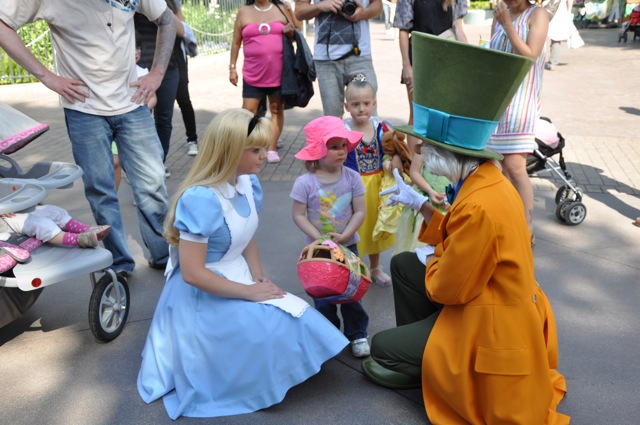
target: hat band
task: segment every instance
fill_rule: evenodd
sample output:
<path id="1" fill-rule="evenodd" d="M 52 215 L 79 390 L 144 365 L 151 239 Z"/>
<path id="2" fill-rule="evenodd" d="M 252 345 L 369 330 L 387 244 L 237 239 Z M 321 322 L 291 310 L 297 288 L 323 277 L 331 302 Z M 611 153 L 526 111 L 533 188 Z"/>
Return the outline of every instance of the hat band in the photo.
<path id="1" fill-rule="evenodd" d="M 414 102 L 413 106 L 414 114 L 414 132 L 422 136 L 442 143 L 472 150 L 481 150 L 485 148 L 487 142 L 493 133 L 499 121 L 491 121 L 455 115 L 453 115 L 417 104 Z"/>

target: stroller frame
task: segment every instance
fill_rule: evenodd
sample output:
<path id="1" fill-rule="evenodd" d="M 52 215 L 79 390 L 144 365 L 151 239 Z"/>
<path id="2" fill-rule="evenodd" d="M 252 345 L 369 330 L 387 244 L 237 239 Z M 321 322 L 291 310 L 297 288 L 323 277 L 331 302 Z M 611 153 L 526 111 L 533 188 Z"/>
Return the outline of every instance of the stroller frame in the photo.
<path id="1" fill-rule="evenodd" d="M 586 217 L 587 211 L 586 206 L 582 203 L 583 193 L 567 170 L 562 151 L 565 145 L 565 140 L 559 132 L 557 134 L 559 141 L 557 147 L 553 148 L 547 145 L 540 139 L 536 137 L 537 149 L 527 157 L 526 168 L 529 176 L 537 176 L 537 172 L 543 170 L 548 170 L 560 178 L 564 184 L 558 188 L 555 197 L 556 208 L 555 214 L 561 223 L 572 226 L 582 223 Z M 559 153 L 559 158 L 557 162 L 551 157 Z M 551 123 L 550 119 L 543 117 L 539 118 Z"/>
<path id="2" fill-rule="evenodd" d="M 618 44 L 622 41 L 627 42 L 628 34 L 629 32 L 633 32 L 633 41 L 635 42 L 636 38 L 640 37 L 640 5 L 634 7 L 629 15 L 624 17 L 622 25 L 623 30 L 620 33 L 618 37 Z"/>
<path id="3" fill-rule="evenodd" d="M 18 318 L 33 305 L 44 288 L 53 284 L 89 274 L 92 290 L 89 303 L 88 318 L 91 331 L 96 339 L 103 342 L 108 342 L 114 339 L 122 332 L 128 316 L 130 300 L 129 289 L 125 278 L 118 275 L 110 268 L 113 261 L 111 253 L 103 248 L 86 249 L 44 244 L 36 239 L 22 235 L 12 234 L 8 242 L 24 247 L 29 251 L 31 256 L 26 262 L 17 264 L 11 269 L 0 274 L 0 328 Z M 0 213 L 19 212 L 29 211 L 46 198 L 49 189 L 70 187 L 83 173 L 81 168 L 74 164 L 55 162 L 37 162 L 27 172 L 23 171 L 17 163 L 3 153 L 12 152 L 27 144 L 23 143 L 21 147 L 4 149 L 0 154 L 0 159 L 9 163 L 8 167 L 0 166 L 0 209 Z"/>

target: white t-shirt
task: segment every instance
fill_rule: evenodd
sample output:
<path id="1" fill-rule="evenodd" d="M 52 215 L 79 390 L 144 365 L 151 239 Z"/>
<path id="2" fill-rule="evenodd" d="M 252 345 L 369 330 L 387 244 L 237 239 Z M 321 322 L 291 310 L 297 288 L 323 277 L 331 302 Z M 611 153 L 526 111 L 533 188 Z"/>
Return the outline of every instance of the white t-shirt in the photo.
<path id="1" fill-rule="evenodd" d="M 352 23 L 341 17 L 341 15 L 324 12 L 315 17 L 316 26 L 315 31 L 314 60 L 335 60 L 352 50 L 356 41 L 361 52 L 359 56 L 371 57 L 371 46 L 369 26 L 369 20 L 362 20 Z M 361 0 L 362 7 L 367 7 L 371 0 Z M 316 4 L 324 0 L 311 0 Z M 328 50 L 327 48 L 328 40 L 329 40 Z"/>
<path id="2" fill-rule="evenodd" d="M 153 21 L 159 18 L 167 7 L 165 0 L 135 0 L 128 2 L 135 5 L 125 6 L 118 0 L 85 2 L 74 0 L 3 0 L 0 12 L 0 19 L 15 30 L 28 23 L 42 19 L 47 22 L 51 30 L 52 43 L 56 53 L 56 67 L 59 75 L 68 78 L 81 80 L 88 86 L 84 88 L 90 95 L 84 102 L 69 103 L 61 97 L 61 103 L 63 107 L 95 115 L 109 116 L 123 114 L 140 106 L 130 101 L 135 90 L 128 85 L 137 80 L 135 57 L 135 33 L 133 16 L 136 11 L 143 14 Z"/>

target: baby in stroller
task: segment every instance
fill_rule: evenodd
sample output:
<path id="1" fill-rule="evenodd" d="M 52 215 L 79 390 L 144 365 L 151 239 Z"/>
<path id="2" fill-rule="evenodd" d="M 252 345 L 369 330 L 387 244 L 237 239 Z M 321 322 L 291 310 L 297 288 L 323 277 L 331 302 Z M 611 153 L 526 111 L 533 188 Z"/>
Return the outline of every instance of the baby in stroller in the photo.
<path id="1" fill-rule="evenodd" d="M 84 248 L 94 248 L 109 234 L 110 226 L 93 226 L 79 222 L 71 217 L 67 211 L 60 207 L 52 205 L 40 205 L 35 207 L 34 211 L 26 213 L 15 213 L 15 212 L 0 214 L 0 240 L 6 240 L 10 233 L 17 233 L 33 237 L 45 243 L 49 242 L 69 246 Z"/>

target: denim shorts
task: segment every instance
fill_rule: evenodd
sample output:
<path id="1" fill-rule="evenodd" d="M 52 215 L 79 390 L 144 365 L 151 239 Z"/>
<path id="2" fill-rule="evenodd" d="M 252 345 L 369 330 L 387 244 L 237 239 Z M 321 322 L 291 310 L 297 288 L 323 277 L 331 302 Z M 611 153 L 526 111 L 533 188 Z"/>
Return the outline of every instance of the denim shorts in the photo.
<path id="1" fill-rule="evenodd" d="M 256 87 L 249 84 L 243 81 L 243 98 L 256 98 L 261 99 L 267 96 L 281 96 L 281 90 L 280 86 L 276 87 Z"/>

